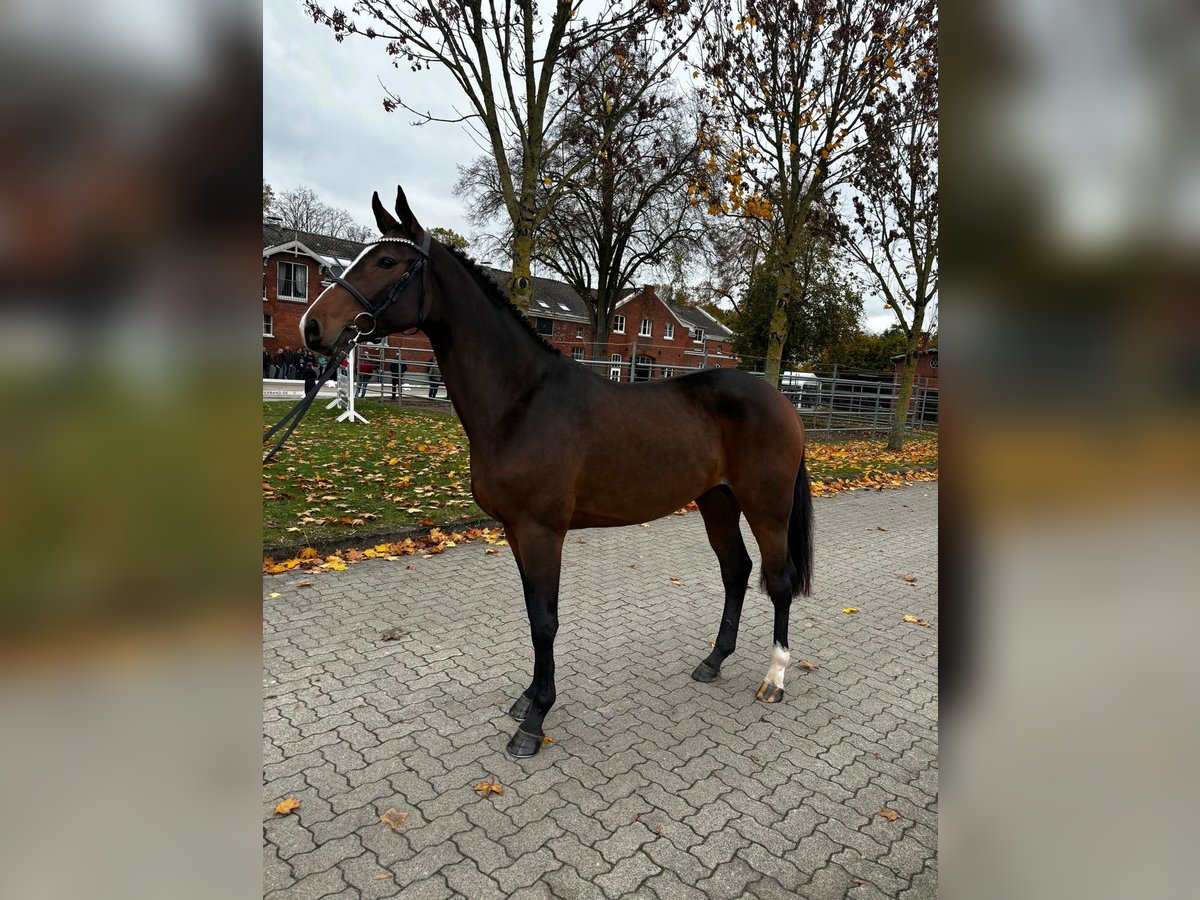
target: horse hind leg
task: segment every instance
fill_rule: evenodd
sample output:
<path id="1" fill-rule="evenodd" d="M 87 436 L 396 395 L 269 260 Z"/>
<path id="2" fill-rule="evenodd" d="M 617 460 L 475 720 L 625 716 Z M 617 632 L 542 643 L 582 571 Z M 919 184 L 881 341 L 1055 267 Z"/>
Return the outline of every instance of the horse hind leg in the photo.
<path id="1" fill-rule="evenodd" d="M 711 682 L 716 678 L 723 662 L 735 650 L 742 609 L 752 567 L 752 561 L 746 550 L 739 525 L 741 513 L 739 505 L 728 487 L 719 485 L 697 498 L 697 503 L 702 514 L 710 544 L 718 557 L 725 591 L 725 604 L 714 649 L 696 668 L 692 674 L 693 679 L 700 682 Z"/>
<path id="2" fill-rule="evenodd" d="M 774 607 L 773 644 L 769 666 L 763 681 L 756 693 L 756 698 L 762 702 L 774 703 L 783 700 L 786 668 L 790 662 L 788 635 L 790 609 L 798 571 L 788 554 L 788 519 L 784 516 L 781 521 L 752 519 L 748 513 L 747 517 L 762 553 L 762 581 Z"/>

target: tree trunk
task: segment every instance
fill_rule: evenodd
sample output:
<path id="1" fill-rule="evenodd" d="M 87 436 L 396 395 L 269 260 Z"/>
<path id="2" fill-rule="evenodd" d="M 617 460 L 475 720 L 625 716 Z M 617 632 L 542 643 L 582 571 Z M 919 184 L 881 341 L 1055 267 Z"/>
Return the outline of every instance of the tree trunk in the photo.
<path id="1" fill-rule="evenodd" d="M 775 307 L 769 324 L 765 372 L 764 378 L 775 387 L 779 387 L 782 367 L 782 355 L 789 325 L 788 316 L 789 307 L 796 287 L 796 263 L 802 243 L 804 229 L 801 223 L 790 236 L 777 268 Z"/>
<path id="2" fill-rule="evenodd" d="M 897 451 L 902 450 L 906 429 L 905 425 L 909 406 L 912 398 L 915 375 L 919 358 L 918 350 L 922 334 L 924 307 L 914 309 L 914 321 L 909 335 L 899 394 L 893 413 L 893 421 L 887 445 L 888 450 Z"/>
<path id="3" fill-rule="evenodd" d="M 531 307 L 532 289 L 531 265 L 532 259 L 532 230 L 524 223 L 518 223 L 514 229 L 512 252 L 512 271 L 509 283 L 509 298 L 516 307 L 527 313 Z"/>

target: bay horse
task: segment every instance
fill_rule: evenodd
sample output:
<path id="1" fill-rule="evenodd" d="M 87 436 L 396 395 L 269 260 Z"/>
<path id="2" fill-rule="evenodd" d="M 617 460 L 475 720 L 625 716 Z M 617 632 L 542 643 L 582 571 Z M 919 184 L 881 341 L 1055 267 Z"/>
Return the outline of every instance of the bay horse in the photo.
<path id="1" fill-rule="evenodd" d="M 427 336 L 470 445 L 472 493 L 480 508 L 504 525 L 521 577 L 535 658 L 532 681 L 509 711 L 520 724 L 506 748 L 514 758 L 532 757 L 542 746 L 544 718 L 556 700 L 553 647 L 557 630 L 561 553 L 568 529 L 633 525 L 659 518 L 696 500 L 720 568 L 726 597 L 715 646 L 691 674 L 695 681 L 711 682 L 734 649 L 752 564 L 739 527 L 744 514 L 761 552 L 761 581 L 774 606 L 774 645 L 757 699 L 770 704 L 781 700 L 787 663 L 789 610 L 793 596 L 810 593 L 812 566 L 812 502 L 805 466 L 803 425 L 795 409 L 776 388 L 748 372 L 718 368 L 660 381 L 616 383 L 565 357 L 537 335 L 527 320 L 472 261 L 432 239 L 416 220 L 399 188 L 394 218 L 374 193 L 372 205 L 380 233 L 308 308 L 301 321 L 302 336 L 313 353 L 332 353 L 348 333 L 375 338 L 416 328 Z"/>

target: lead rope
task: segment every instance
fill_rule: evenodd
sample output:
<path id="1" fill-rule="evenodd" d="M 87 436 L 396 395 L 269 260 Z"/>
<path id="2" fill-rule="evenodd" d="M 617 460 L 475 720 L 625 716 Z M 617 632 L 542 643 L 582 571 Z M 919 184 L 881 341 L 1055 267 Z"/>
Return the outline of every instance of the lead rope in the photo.
<path id="1" fill-rule="evenodd" d="M 325 367 L 314 386 L 306 395 L 284 414 L 282 418 L 263 434 L 263 444 L 267 443 L 278 431 L 286 425 L 286 429 L 272 448 L 263 458 L 263 464 L 270 462 L 283 444 L 294 431 L 324 385 L 337 370 L 343 360 L 347 358 L 349 351 L 358 343 L 356 338 L 346 348 L 335 353 Z"/>

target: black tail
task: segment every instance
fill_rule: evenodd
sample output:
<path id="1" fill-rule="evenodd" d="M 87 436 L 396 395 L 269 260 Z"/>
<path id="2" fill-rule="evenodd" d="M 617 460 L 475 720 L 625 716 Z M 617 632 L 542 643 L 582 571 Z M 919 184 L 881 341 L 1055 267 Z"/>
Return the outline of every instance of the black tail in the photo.
<path id="1" fill-rule="evenodd" d="M 813 560 L 813 508 L 810 486 L 803 455 L 795 484 L 793 505 L 788 530 L 788 548 L 790 560 L 795 570 L 792 593 L 793 597 L 798 594 L 809 595 L 811 591 Z"/>

